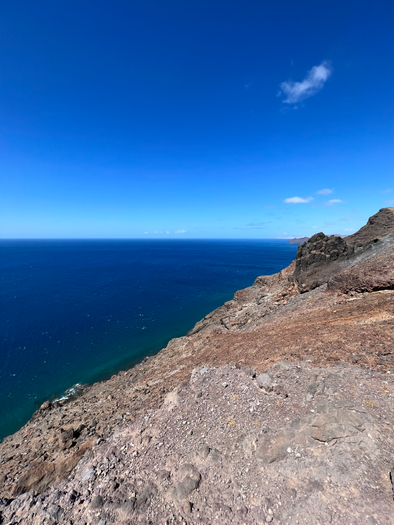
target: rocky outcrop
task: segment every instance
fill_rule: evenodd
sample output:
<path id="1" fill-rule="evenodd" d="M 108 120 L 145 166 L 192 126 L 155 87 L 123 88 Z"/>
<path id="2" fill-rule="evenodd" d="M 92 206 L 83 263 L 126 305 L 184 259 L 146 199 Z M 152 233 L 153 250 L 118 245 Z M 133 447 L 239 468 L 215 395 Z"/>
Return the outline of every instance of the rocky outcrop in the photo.
<path id="1" fill-rule="evenodd" d="M 336 236 L 327 236 L 323 233 L 316 234 L 298 248 L 295 271 L 292 277 L 298 285 L 301 293 L 309 291 L 330 281 L 334 276 L 366 259 L 373 258 L 375 259 L 391 245 L 394 238 L 394 208 L 384 208 L 369 219 L 366 225 L 353 235 L 343 238 Z M 367 268 L 377 267 L 377 262 L 372 262 Z M 350 270 L 342 277 L 350 276 Z M 362 289 L 357 284 L 356 289 Z M 356 277 L 354 281 L 356 286 Z M 359 279 L 363 279 L 360 275 Z"/>
<path id="2" fill-rule="evenodd" d="M 367 224 L 354 234 L 347 237 L 346 241 L 349 247 L 350 252 L 358 253 L 364 250 L 369 246 L 390 235 L 394 234 L 394 207 L 382 208 L 378 213 L 377 213 L 369 218 Z"/>
<path id="3" fill-rule="evenodd" d="M 305 243 L 299 246 L 297 253 L 295 271 L 292 277 L 298 284 L 301 292 L 309 291 L 327 282 L 331 275 L 335 274 L 339 269 L 339 263 L 348 259 L 349 255 L 348 246 L 345 240 L 340 237 L 331 236 L 329 237 L 322 233 L 318 233 L 313 236 Z"/>
<path id="4" fill-rule="evenodd" d="M 381 247 L 380 252 L 376 255 L 363 260 L 347 269 L 341 271 L 328 280 L 328 289 L 332 291 L 339 291 L 342 293 L 358 292 L 359 293 L 394 289 L 394 238 L 390 236 L 387 240 L 392 242 L 387 242 Z"/>

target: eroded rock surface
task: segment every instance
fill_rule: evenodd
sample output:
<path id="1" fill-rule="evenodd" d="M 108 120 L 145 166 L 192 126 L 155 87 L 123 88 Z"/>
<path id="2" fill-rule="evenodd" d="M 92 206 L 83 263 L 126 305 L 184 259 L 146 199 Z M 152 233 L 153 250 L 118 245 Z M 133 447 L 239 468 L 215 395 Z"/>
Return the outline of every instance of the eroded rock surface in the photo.
<path id="1" fill-rule="evenodd" d="M 370 291 L 385 288 L 384 282 L 388 279 L 393 287 L 394 282 L 392 273 L 385 270 L 385 276 L 379 282 L 378 273 L 379 264 L 374 260 L 377 256 L 390 260 L 394 254 L 393 248 L 394 234 L 394 208 L 384 208 L 369 219 L 367 224 L 354 234 L 343 238 L 334 235 L 328 236 L 323 233 L 317 233 L 299 247 L 297 253 L 295 270 L 292 277 L 297 283 L 301 292 L 309 291 L 327 282 L 331 279 L 339 285 L 340 280 L 342 288 L 346 287 L 343 283 L 347 281 L 347 288 L 356 291 Z M 357 271 L 354 276 L 351 268 L 364 262 L 364 272 Z M 376 275 L 368 277 L 371 272 Z M 341 278 L 337 275 L 342 273 Z"/>
<path id="2" fill-rule="evenodd" d="M 274 388 L 268 392 L 260 387 L 257 380 L 236 365 L 196 368 L 189 381 L 176 388 L 176 402 L 166 403 L 156 410 L 150 410 L 130 424 L 120 425 L 110 438 L 92 448 L 82 459 L 68 478 L 58 482 L 39 495 L 30 491 L 9 502 L 3 500 L 0 505 L 3 523 L 45 524 L 60 523 L 76 524 L 180 523 L 212 523 L 257 524 L 264 523 L 349 524 L 392 523 L 394 510 L 390 472 L 394 465 L 394 441 L 392 427 L 394 416 L 394 380 L 389 376 L 344 365 L 328 368 L 312 367 L 309 363 L 297 364 L 281 361 L 267 371 Z"/>

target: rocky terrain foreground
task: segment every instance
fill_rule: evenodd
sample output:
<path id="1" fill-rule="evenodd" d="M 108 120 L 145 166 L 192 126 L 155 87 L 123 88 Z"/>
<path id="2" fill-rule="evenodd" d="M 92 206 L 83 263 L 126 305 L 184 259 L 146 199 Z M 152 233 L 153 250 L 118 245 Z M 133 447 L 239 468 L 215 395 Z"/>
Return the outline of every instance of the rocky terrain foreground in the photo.
<path id="1" fill-rule="evenodd" d="M 234 299 L 205 317 L 186 336 L 171 341 L 165 349 L 133 369 L 86 388 L 81 396 L 71 400 L 45 404 L 22 429 L 0 443 L 0 523 L 9 524 L 227 524 L 394 524 L 394 208 L 381 209 L 357 234 L 344 238 L 317 234 L 299 247 L 295 263 L 275 275 L 258 277 L 252 287 L 236 292 Z"/>

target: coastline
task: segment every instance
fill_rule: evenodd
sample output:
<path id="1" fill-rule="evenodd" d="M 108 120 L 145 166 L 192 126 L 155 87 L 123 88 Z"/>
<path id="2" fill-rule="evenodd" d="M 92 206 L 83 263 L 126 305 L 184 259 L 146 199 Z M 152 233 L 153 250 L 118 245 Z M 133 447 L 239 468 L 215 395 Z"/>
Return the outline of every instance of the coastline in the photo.
<path id="1" fill-rule="evenodd" d="M 56 498 L 58 511 L 79 525 L 93 509 L 107 523 L 145 523 L 148 515 L 154 522 L 172 512 L 176 518 L 188 515 L 189 523 L 200 523 L 198 516 L 203 514 L 210 523 L 226 523 L 224 506 L 241 517 L 230 519 L 235 523 L 261 523 L 257 511 L 282 523 L 296 507 L 308 524 L 308 504 L 326 516 L 339 511 L 344 490 L 354 492 L 334 523 L 347 524 L 351 516 L 357 516 L 357 523 L 367 524 L 369 515 L 382 524 L 392 512 L 390 461 L 394 454 L 394 438 L 385 428 L 385 421 L 394 416 L 394 275 L 393 268 L 394 236 L 390 230 L 376 243 L 376 232 L 363 231 L 363 256 L 345 255 L 349 245 L 317 233 L 297 255 L 297 265 L 305 268 L 297 281 L 295 263 L 274 275 L 258 277 L 251 287 L 237 291 L 233 299 L 205 316 L 187 335 L 171 340 L 166 347 L 137 366 L 87 388 L 80 397 L 65 403 L 45 403 L 25 426 L 0 444 L 3 511 L 12 515 L 11 501 L 25 501 L 36 509 L 25 524 L 41 523 L 46 501 Z M 320 477 L 319 453 L 335 484 L 326 494 L 329 500 L 309 500 L 308 493 L 318 497 L 320 484 L 308 489 Z M 254 502 L 239 496 L 244 485 L 248 499 L 252 490 L 244 476 L 247 469 L 252 469 L 251 482 L 255 483 L 262 471 L 270 486 L 256 492 Z M 229 502 L 208 500 L 218 482 L 213 476 L 219 467 Z M 326 264 L 315 254 L 318 243 L 321 254 L 345 254 Z M 190 476 L 199 481 L 185 494 L 182 483 Z M 347 457 L 345 473 L 340 474 L 343 454 Z M 207 455 L 201 460 L 199 447 L 206 447 Z M 279 493 L 283 506 L 271 502 Z M 282 477 L 300 485 L 287 486 Z M 242 444 L 241 452 L 234 452 L 236 443 Z M 114 457 L 112 470 L 104 466 Z M 78 506 L 68 498 L 75 493 Z M 201 508 L 204 496 L 210 503 Z M 217 424 L 208 416 L 216 413 Z M 300 475 L 298 461 L 305 466 Z M 377 488 L 368 493 L 370 484 Z M 298 495 L 291 496 L 294 486 Z M 263 503 L 267 496 L 272 504 Z"/>
<path id="2" fill-rule="evenodd" d="M 44 401 L 59 397 L 74 384 L 102 381 L 137 364 L 144 356 L 158 353 L 172 338 L 184 335 L 204 315 L 231 298 L 237 289 L 250 285 L 259 273 L 273 273 L 290 262 L 297 250 L 285 246 L 284 242 L 255 241 L 246 243 L 238 241 L 216 243 L 197 241 L 172 243 L 147 241 L 141 243 L 132 241 L 112 242 L 28 242 L 26 246 L 21 240 L 13 250 L 3 250 L 3 293 L 6 300 L 0 321 L 4 328 L 2 379 L 0 397 L 2 402 L 0 438 L 21 428 Z"/>

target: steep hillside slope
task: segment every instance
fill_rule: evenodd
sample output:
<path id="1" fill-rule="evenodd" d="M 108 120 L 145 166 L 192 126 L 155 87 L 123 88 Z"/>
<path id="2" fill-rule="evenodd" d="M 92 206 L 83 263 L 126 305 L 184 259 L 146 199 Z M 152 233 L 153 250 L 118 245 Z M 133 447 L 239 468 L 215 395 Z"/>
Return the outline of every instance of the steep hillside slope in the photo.
<path id="1" fill-rule="evenodd" d="M 391 524 L 394 511 L 392 486 L 394 443 L 392 422 L 394 418 L 394 288 L 393 284 L 394 210 L 382 209 L 357 234 L 346 240 L 317 235 L 299 248 L 296 262 L 276 275 L 259 277 L 251 287 L 236 293 L 233 300 L 207 315 L 185 336 L 171 341 L 165 349 L 135 368 L 86 389 L 82 396 L 68 402 L 45 403 L 26 426 L 0 444 L 1 486 L 0 510 L 3 523 L 49 524 L 176 523 L 283 523 Z"/>

